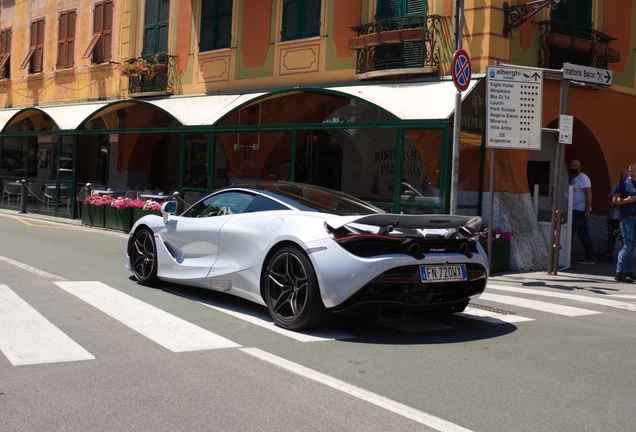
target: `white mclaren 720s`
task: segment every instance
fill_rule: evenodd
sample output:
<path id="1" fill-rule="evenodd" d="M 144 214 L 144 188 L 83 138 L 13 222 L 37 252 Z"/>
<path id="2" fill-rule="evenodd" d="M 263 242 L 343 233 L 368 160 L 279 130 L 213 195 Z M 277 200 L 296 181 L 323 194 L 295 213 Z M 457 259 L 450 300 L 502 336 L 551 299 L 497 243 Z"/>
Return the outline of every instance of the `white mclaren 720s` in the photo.
<path id="1" fill-rule="evenodd" d="M 281 182 L 263 182 L 226 187 L 206 196 L 177 216 L 178 201 L 170 201 L 162 204 L 161 215 L 148 215 L 137 221 L 131 230 L 127 248 L 127 266 L 140 284 L 152 286 L 164 281 L 225 292 L 266 306 L 276 324 L 286 329 L 299 330 L 326 324 L 334 314 L 365 315 L 387 312 L 394 316 L 403 313 L 453 313 L 463 311 L 471 299 L 479 296 L 485 290 L 488 274 L 488 260 L 477 240 L 481 217 L 432 214 L 392 214 L 344 193 L 305 184 Z"/>

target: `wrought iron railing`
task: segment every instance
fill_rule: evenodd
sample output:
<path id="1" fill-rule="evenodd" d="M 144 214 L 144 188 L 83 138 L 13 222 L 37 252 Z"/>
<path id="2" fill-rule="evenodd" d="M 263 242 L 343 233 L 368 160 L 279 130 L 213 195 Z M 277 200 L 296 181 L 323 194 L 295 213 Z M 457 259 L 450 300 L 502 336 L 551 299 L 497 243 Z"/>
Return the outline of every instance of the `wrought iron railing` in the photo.
<path id="1" fill-rule="evenodd" d="M 171 94 L 173 86 L 172 82 L 173 78 L 171 71 L 174 65 L 173 56 L 166 55 L 162 56 L 157 56 L 157 60 L 153 65 L 154 71 L 151 75 L 129 76 L 128 89 L 129 95 L 143 96 L 144 93 L 163 94 Z"/>
<path id="2" fill-rule="evenodd" d="M 603 69 L 607 69 L 607 63 L 620 61 L 620 53 L 608 45 L 616 39 L 588 27 L 571 24 L 560 23 L 548 20 L 535 23 L 540 26 L 542 43 L 540 52 L 539 67 L 555 69 L 561 69 L 564 62 Z"/>
<path id="3" fill-rule="evenodd" d="M 356 51 L 356 73 L 361 74 L 376 71 L 409 68 L 431 68 L 438 69 L 440 60 L 438 41 L 438 35 L 442 33 L 445 22 L 442 16 L 436 15 L 419 15 L 377 21 L 351 28 L 358 32 L 358 37 L 351 39 L 348 47 Z"/>

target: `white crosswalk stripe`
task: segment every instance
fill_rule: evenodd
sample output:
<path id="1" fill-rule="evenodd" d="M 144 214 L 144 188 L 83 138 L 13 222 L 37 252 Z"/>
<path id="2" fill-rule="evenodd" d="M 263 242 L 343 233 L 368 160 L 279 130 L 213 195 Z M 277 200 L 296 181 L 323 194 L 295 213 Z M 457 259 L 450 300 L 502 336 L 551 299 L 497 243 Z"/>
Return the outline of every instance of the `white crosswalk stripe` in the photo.
<path id="1" fill-rule="evenodd" d="M 112 317 L 151 340 L 174 352 L 178 352 L 224 348 L 240 347 L 240 345 L 137 299 L 123 293 L 100 282 L 56 282 L 56 285 Z"/>
<path id="2" fill-rule="evenodd" d="M 601 312 L 550 303 L 517 297 L 486 293 L 481 294 L 480 299 L 515 306 L 561 315 L 573 317 L 587 315 L 600 314 Z"/>
<path id="3" fill-rule="evenodd" d="M 202 302 L 197 302 L 203 305 L 256 325 L 267 329 L 271 331 L 296 340 L 302 342 L 318 342 L 332 340 L 344 340 L 356 337 L 347 333 L 328 328 L 319 328 L 304 332 L 298 332 L 284 329 L 275 325 L 271 318 L 267 319 L 251 314 L 233 310 L 225 309 Z"/>
<path id="4" fill-rule="evenodd" d="M 636 312 L 636 304 L 628 303 L 600 297 L 596 296 L 587 296 L 565 293 L 540 290 L 500 285 L 488 285 L 487 290 L 497 290 L 523 294 L 530 294 L 539 296 L 572 300 L 585 303 L 590 303 L 629 311 Z"/>
<path id="5" fill-rule="evenodd" d="M 506 324 L 523 322 L 534 321 L 534 319 L 521 316 L 514 314 L 505 314 L 474 307 L 469 305 L 464 312 L 457 314 L 457 315 L 468 318 L 487 322 L 495 324 Z"/>
<path id="6" fill-rule="evenodd" d="M 0 285 L 0 349 L 13 366 L 47 363 L 89 360 L 96 358 L 59 329 L 21 298 L 6 285 Z"/>

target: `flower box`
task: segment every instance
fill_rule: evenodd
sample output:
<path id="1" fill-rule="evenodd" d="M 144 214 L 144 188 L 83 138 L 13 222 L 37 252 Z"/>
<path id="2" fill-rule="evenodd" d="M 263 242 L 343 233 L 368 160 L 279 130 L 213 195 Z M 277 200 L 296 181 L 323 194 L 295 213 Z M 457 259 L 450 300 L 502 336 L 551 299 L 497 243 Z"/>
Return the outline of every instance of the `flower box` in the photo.
<path id="1" fill-rule="evenodd" d="M 364 39 L 364 43 L 367 47 L 380 45 L 381 40 L 380 37 L 380 33 L 373 33 L 362 36 Z"/>
<path id="2" fill-rule="evenodd" d="M 98 206 L 87 204 L 83 204 L 82 209 L 82 224 L 85 225 L 99 227 L 104 227 L 105 219 L 105 210 L 106 206 Z"/>
<path id="3" fill-rule="evenodd" d="M 366 47 L 365 40 L 365 36 L 359 36 L 349 40 L 349 49 L 355 50 L 364 48 Z"/>
<path id="4" fill-rule="evenodd" d="M 425 28 L 412 28 L 410 29 L 401 29 L 401 37 L 404 42 L 410 41 L 421 41 L 425 40 Z"/>
<path id="5" fill-rule="evenodd" d="M 126 232 L 130 232 L 133 224 L 133 208 L 118 209 L 112 206 L 105 206 L 104 221 L 104 227 L 107 228 Z"/>
<path id="6" fill-rule="evenodd" d="M 510 269 L 509 263 L 510 261 L 510 249 L 511 241 L 500 239 L 494 239 L 491 244 L 491 250 L 492 256 L 490 274 L 507 271 Z M 487 239 L 480 239 L 479 241 L 486 253 L 488 252 Z"/>
<path id="7" fill-rule="evenodd" d="M 134 209 L 133 218 L 133 224 L 135 223 L 141 218 L 147 215 L 151 215 L 153 214 L 159 216 L 161 215 L 161 213 L 157 211 L 151 210 L 147 210 L 140 208 L 136 208 Z"/>
<path id="8" fill-rule="evenodd" d="M 385 44 L 394 44 L 402 42 L 402 31 L 400 30 L 391 30 L 389 31 L 384 31 L 380 33 L 381 42 Z"/>

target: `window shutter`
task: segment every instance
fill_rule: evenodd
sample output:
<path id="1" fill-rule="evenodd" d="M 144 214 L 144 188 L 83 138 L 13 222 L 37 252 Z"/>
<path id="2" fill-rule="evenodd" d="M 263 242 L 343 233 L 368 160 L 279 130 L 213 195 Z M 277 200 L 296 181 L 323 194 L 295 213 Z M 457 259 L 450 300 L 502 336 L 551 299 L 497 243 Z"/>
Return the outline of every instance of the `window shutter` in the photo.
<path id="1" fill-rule="evenodd" d="M 376 20 L 380 20 L 392 18 L 395 18 L 399 16 L 398 5 L 398 0 L 379 0 L 377 5 L 376 16 Z"/>
<path id="2" fill-rule="evenodd" d="M 320 33 L 320 24 L 321 0 L 305 0 L 304 4 L 303 29 L 301 36 L 304 37 L 318 36 Z"/>
<path id="3" fill-rule="evenodd" d="M 103 56 L 101 60 L 104 62 L 110 61 L 112 57 L 112 33 L 113 11 L 113 1 L 108 1 L 104 3 L 103 38 L 102 36 Z"/>
<path id="4" fill-rule="evenodd" d="M 200 26 L 201 25 L 200 33 L 199 50 L 202 51 L 207 51 L 215 48 L 215 24 L 217 0 L 210 0 L 206 1 L 202 1 L 201 16 Z"/>
<path id="5" fill-rule="evenodd" d="M 43 62 L 44 40 L 44 35 L 45 23 L 44 19 L 37 20 L 37 34 L 36 43 L 37 43 L 34 55 L 35 57 L 35 62 L 33 72 L 42 72 L 43 68 Z"/>
<path id="6" fill-rule="evenodd" d="M 144 31 L 144 42 L 142 55 L 147 56 L 157 54 L 166 54 L 168 46 L 168 27 L 170 8 L 170 0 L 146 0 L 145 24 Z"/>
<path id="7" fill-rule="evenodd" d="M 579 0 L 575 2 L 571 2 L 576 6 L 574 24 L 590 28 L 592 27 L 592 5 L 590 0 Z"/>
<path id="8" fill-rule="evenodd" d="M 59 22 L 58 45 L 58 51 L 57 68 L 61 68 L 65 67 L 66 63 L 66 50 L 67 24 L 67 12 L 60 13 Z"/>
<path id="9" fill-rule="evenodd" d="M 284 0 L 283 21 L 281 36 L 281 40 L 291 40 L 299 37 L 299 29 L 298 23 L 300 11 L 300 0 Z"/>
<path id="10" fill-rule="evenodd" d="M 215 48 L 229 48 L 231 43 L 232 19 L 232 0 L 219 0 L 218 3 L 217 21 L 216 25 L 217 31 Z"/>
<path id="11" fill-rule="evenodd" d="M 144 26 L 144 38 L 142 55 L 147 55 L 154 54 L 155 50 L 155 46 L 156 28 L 158 15 L 157 8 L 157 0 L 146 0 L 146 4 Z"/>
<path id="12" fill-rule="evenodd" d="M 158 27 L 158 38 L 156 44 L 156 52 L 150 53 L 153 54 L 158 53 L 163 54 L 167 54 L 168 48 L 168 29 L 170 6 L 170 0 L 160 0 Z"/>
<path id="13" fill-rule="evenodd" d="M 421 15 L 426 14 L 427 10 L 427 4 L 426 0 L 406 0 L 405 9 L 405 16 L 412 15 Z"/>
<path id="14" fill-rule="evenodd" d="M 94 34 L 101 33 L 103 28 L 103 18 L 104 4 L 102 3 L 96 3 L 94 6 L 94 21 L 93 32 Z"/>
<path id="15" fill-rule="evenodd" d="M 76 12 L 71 10 L 68 14 L 67 37 L 66 63 L 65 66 L 68 67 L 74 67 L 74 42 L 75 36 L 76 16 Z"/>
<path id="16" fill-rule="evenodd" d="M 37 43 L 37 21 L 33 21 L 31 24 L 30 45 L 30 48 L 28 52 L 19 69 L 25 69 L 30 63 L 36 49 Z"/>

